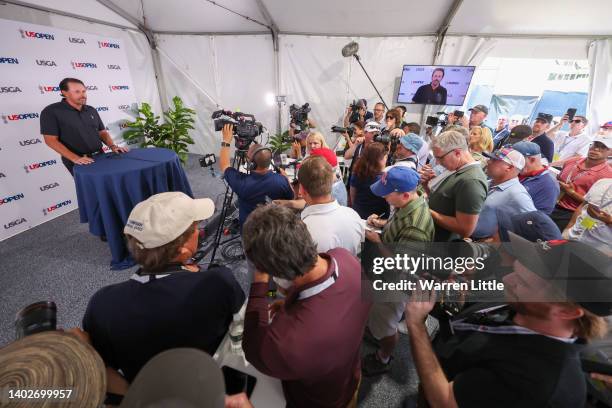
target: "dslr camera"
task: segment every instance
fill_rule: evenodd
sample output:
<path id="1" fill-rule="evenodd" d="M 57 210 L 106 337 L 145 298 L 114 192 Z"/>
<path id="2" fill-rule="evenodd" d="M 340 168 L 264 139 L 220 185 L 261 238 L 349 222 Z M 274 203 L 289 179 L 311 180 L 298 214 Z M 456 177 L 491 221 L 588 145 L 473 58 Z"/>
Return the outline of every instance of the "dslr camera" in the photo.
<path id="1" fill-rule="evenodd" d="M 426 120 L 426 125 L 434 127 L 439 126 L 444 129 L 448 124 L 448 117 L 449 113 L 443 112 L 437 112 L 437 116 L 428 116 Z M 453 113 L 456 119 L 460 119 L 464 116 L 464 112 L 456 109 Z"/>
<path id="2" fill-rule="evenodd" d="M 354 123 L 360 120 L 359 110 L 362 109 L 366 109 L 366 107 L 363 100 L 359 99 L 361 100 L 353 100 L 351 104 L 349 105 L 351 109 L 351 113 L 349 119 L 349 123 Z"/>
<path id="3" fill-rule="evenodd" d="M 346 132 L 351 138 L 353 135 L 354 129 L 352 126 L 346 127 L 332 126 L 331 128 L 331 132 L 334 133 L 344 133 Z"/>
<path id="4" fill-rule="evenodd" d="M 215 131 L 221 131 L 225 124 L 233 124 L 233 132 L 235 139 L 235 147 L 240 150 L 246 150 L 255 139 L 258 136 L 263 132 L 263 125 L 255 119 L 254 115 L 240 112 L 232 112 L 228 110 L 220 110 L 213 112 L 212 117 L 214 121 Z"/>
<path id="5" fill-rule="evenodd" d="M 299 132 L 307 129 L 307 125 L 306 123 L 308 119 L 308 114 L 311 110 L 308 102 L 303 105 L 299 106 L 295 104 L 290 105 L 289 109 L 290 115 L 290 123 L 295 124 L 295 130 Z"/>

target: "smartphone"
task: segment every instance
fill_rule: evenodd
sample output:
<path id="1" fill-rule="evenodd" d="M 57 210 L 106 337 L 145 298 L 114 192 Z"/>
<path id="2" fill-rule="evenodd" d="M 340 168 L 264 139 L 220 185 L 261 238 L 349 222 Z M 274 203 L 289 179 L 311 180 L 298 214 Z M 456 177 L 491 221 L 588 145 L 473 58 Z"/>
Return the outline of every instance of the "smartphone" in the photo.
<path id="1" fill-rule="evenodd" d="M 575 108 L 569 108 L 566 113 L 566 115 L 568 116 L 568 120 L 570 123 L 573 119 L 577 111 L 577 109 Z"/>
<path id="2" fill-rule="evenodd" d="M 221 367 L 225 382 L 226 394 L 229 395 L 233 395 L 245 392 L 248 398 L 250 398 L 257 382 L 257 378 L 228 366 L 223 366 Z"/>

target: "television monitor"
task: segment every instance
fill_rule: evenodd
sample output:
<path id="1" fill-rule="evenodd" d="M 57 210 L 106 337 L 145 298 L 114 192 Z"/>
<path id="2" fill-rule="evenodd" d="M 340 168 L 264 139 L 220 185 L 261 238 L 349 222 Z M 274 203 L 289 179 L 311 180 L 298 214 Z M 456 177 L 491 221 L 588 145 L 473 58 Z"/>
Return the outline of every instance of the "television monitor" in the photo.
<path id="1" fill-rule="evenodd" d="M 424 65 L 404 65 L 397 100 L 398 103 L 409 104 L 418 104 L 462 106 L 468 90 L 476 66 L 461 66 L 439 65 L 428 66 Z"/>

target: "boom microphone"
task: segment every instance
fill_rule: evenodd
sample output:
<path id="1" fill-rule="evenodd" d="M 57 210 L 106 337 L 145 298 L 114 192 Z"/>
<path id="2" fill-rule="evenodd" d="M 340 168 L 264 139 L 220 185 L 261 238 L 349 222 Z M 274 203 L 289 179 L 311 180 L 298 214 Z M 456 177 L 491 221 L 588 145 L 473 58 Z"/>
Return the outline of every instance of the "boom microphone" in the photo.
<path id="1" fill-rule="evenodd" d="M 358 53 L 359 48 L 359 44 L 357 42 L 353 41 L 345 45 L 342 49 L 342 53 L 343 57 L 350 57 Z"/>

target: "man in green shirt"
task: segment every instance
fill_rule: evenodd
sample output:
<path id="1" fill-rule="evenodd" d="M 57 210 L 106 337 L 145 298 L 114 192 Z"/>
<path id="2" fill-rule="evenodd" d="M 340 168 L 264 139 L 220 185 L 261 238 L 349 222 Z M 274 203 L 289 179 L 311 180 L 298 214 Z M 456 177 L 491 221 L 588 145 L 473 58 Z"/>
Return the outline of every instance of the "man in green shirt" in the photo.
<path id="1" fill-rule="evenodd" d="M 487 180 L 479 162 L 475 161 L 469 151 L 465 137 L 461 133 L 454 131 L 448 131 L 441 134 L 433 140 L 431 146 L 433 154 L 438 164 L 442 165 L 447 170 L 425 184 L 430 189 L 429 205 L 435 225 L 435 236 L 434 241 L 438 242 L 471 236 L 477 224 L 479 215 L 487 195 Z"/>
<path id="2" fill-rule="evenodd" d="M 419 174 L 414 170 L 404 166 L 393 166 L 380 179 L 370 187 L 374 194 L 385 198 L 388 203 L 395 208 L 395 212 L 388 222 L 384 222 L 375 215 L 369 216 L 368 221 L 371 226 L 378 227 L 383 227 L 381 234 L 366 229 L 366 237 L 369 241 L 386 244 L 398 244 L 414 242 L 432 242 L 434 235 L 434 225 L 426 200 L 415 191 L 419 183 Z M 406 305 L 406 301 L 398 302 L 375 303 L 371 310 L 368 325 L 371 334 L 378 341 L 380 346 L 379 350 L 365 357 L 362 365 L 363 375 L 370 376 L 381 374 L 389 370 L 393 351 L 399 339 L 398 326 Z"/>

